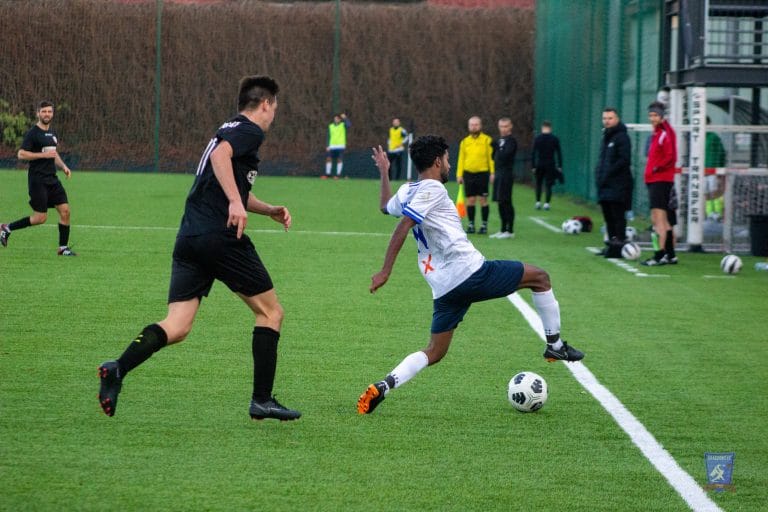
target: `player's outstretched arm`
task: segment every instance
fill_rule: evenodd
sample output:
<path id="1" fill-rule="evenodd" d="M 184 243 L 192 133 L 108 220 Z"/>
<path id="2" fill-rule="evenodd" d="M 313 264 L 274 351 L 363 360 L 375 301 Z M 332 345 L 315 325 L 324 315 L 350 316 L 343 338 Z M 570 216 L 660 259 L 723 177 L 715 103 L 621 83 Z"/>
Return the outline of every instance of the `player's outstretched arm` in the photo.
<path id="1" fill-rule="evenodd" d="M 385 259 L 381 270 L 372 276 L 370 292 L 373 293 L 387 282 L 392 270 L 397 257 L 402 247 L 404 242 L 413 226 L 417 223 L 409 217 L 403 217 L 397 226 L 392 235 L 385 255 Z"/>
<path id="2" fill-rule="evenodd" d="M 390 164 L 389 159 L 386 153 L 383 149 L 381 145 L 377 147 L 372 148 L 373 152 L 372 157 L 380 173 L 381 184 L 380 191 L 380 208 L 383 213 L 387 214 L 387 203 L 392 196 L 389 178 L 389 172 Z"/>

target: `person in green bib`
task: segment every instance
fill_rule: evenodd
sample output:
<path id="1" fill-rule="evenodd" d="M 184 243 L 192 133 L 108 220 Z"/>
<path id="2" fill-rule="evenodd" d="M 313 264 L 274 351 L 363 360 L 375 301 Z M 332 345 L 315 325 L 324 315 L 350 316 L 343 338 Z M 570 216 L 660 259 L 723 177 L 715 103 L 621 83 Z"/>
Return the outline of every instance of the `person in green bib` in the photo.
<path id="1" fill-rule="evenodd" d="M 387 148 L 387 155 L 390 165 L 389 177 L 390 181 L 395 180 L 400 180 L 403 167 L 403 162 L 405 154 L 405 144 L 408 139 L 408 133 L 401 125 L 400 119 L 394 118 L 388 131 Z"/>
<path id="2" fill-rule="evenodd" d="M 325 175 L 321 178 L 326 179 L 332 176 L 333 165 L 335 160 L 336 166 L 336 171 L 335 180 L 341 176 L 343 167 L 343 154 L 346 147 L 347 135 L 347 130 L 352 125 L 344 112 L 334 115 L 333 122 L 328 125 L 328 142 L 326 150 L 326 154 Z"/>

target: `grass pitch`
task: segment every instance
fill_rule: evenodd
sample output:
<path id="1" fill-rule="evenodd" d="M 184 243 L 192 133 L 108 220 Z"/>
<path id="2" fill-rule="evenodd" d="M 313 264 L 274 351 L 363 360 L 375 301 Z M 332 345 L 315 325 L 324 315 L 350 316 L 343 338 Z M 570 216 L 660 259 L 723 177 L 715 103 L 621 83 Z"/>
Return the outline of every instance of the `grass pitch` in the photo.
<path id="1" fill-rule="evenodd" d="M 56 213 L 51 210 L 48 225 L 14 232 L 8 248 L 0 248 L 0 510 L 341 510 L 688 510 L 683 501 L 599 404 L 573 378 L 562 363 L 546 364 L 542 358 L 543 344 L 506 299 L 474 305 L 459 328 L 447 358 L 395 391 L 370 417 L 356 414 L 355 401 L 368 383 L 381 378 L 407 354 L 427 344 L 432 294 L 415 266 L 412 242 L 408 240 L 389 283 L 373 296 L 367 292 L 370 276 L 379 269 L 395 220 L 379 213 L 376 181 L 259 177 L 253 190 L 258 197 L 291 208 L 295 226 L 286 234 L 267 218 L 252 215 L 247 229 L 271 274 L 286 312 L 275 391 L 281 401 L 305 414 L 297 423 L 252 422 L 247 413 L 251 382 L 250 335 L 253 321 L 250 311 L 219 282 L 205 301 L 187 341 L 161 351 L 126 378 L 115 418 L 105 417 L 97 404 L 97 365 L 118 355 L 144 325 L 164 318 L 172 245 L 192 176 L 133 174 L 79 173 L 65 183 L 72 207 L 72 242 L 78 258 L 56 257 Z M 680 266 L 646 269 L 646 274 L 670 276 L 640 278 L 584 250 L 600 244 L 599 232 L 570 237 L 548 231 L 528 218 L 533 214 L 556 226 L 574 214 L 600 215 L 596 211 L 556 197 L 552 212 L 534 212 L 531 189 L 516 187 L 516 240 L 471 239 L 487 258 L 520 259 L 549 270 L 562 311 L 564 338 L 586 352 L 585 365 L 612 391 L 698 483 L 706 485 L 705 451 L 735 451 L 734 491 L 709 495 L 725 511 L 749 511 L 764 508 L 768 487 L 767 312 L 768 274 L 752 270 L 757 258 L 745 257 L 741 275 L 720 278 L 720 254 L 682 254 Z M 550 400 L 538 414 L 518 414 L 506 401 L 506 381 L 521 369 L 543 374 L 550 386 Z M 0 173 L 0 219 L 5 223 L 27 214 L 26 172 L 4 171 Z"/>

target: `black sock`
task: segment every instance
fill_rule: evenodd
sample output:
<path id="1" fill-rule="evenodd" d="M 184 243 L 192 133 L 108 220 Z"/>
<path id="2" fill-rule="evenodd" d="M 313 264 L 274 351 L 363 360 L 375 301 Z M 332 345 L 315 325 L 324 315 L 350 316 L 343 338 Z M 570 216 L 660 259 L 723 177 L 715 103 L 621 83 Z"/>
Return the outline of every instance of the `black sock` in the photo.
<path id="1" fill-rule="evenodd" d="M 490 207 L 488 206 L 482 206 L 481 209 L 481 215 L 483 224 L 487 224 L 487 223 L 489 216 Z"/>
<path id="2" fill-rule="evenodd" d="M 58 225 L 59 233 L 59 246 L 64 247 L 68 245 L 69 236 L 70 232 L 70 226 L 59 223 Z"/>
<path id="3" fill-rule="evenodd" d="M 659 249 L 661 250 L 655 251 L 654 255 L 654 259 L 657 261 L 661 260 L 665 253 L 665 250 L 663 249 Z"/>
<path id="4" fill-rule="evenodd" d="M 122 377 L 151 357 L 151 355 L 167 345 L 167 333 L 157 324 L 152 324 L 145 327 L 141 333 L 132 341 L 117 361 L 121 378 Z"/>
<path id="5" fill-rule="evenodd" d="M 253 379 L 253 390 L 252 399 L 257 401 L 262 402 L 271 398 L 276 369 L 277 357 L 277 347 L 280 333 L 268 327 L 255 326 L 253 332 L 252 342 L 253 364 L 254 368 Z"/>
<path id="6" fill-rule="evenodd" d="M 8 225 L 8 230 L 12 231 L 25 228 L 31 226 L 30 217 L 25 217 L 13 222 Z"/>
<path id="7" fill-rule="evenodd" d="M 666 232 L 665 249 L 666 253 L 670 258 L 675 257 L 675 253 L 674 244 L 673 233 L 671 229 Z"/>
<path id="8" fill-rule="evenodd" d="M 476 208 L 475 206 L 467 206 L 467 214 L 468 220 L 470 224 L 474 224 Z"/>

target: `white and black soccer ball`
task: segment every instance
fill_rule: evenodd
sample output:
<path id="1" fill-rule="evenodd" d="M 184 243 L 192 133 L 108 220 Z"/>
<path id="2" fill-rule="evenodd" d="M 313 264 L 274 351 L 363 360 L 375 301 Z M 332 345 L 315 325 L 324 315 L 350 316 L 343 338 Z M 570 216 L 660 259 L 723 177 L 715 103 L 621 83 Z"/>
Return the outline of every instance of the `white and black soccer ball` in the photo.
<path id="1" fill-rule="evenodd" d="M 625 231 L 625 239 L 630 242 L 633 242 L 637 240 L 638 234 L 637 230 L 635 227 L 631 226 L 626 226 Z"/>
<path id="2" fill-rule="evenodd" d="M 629 260 L 635 260 L 639 258 L 641 253 L 641 249 L 637 243 L 633 242 L 628 242 L 623 245 L 621 252 L 622 258 Z"/>
<path id="3" fill-rule="evenodd" d="M 569 219 L 564 221 L 561 227 L 563 231 L 567 234 L 573 234 L 571 235 L 579 234 L 582 230 L 582 226 L 581 222 L 575 219 Z"/>
<path id="4" fill-rule="evenodd" d="M 539 410 L 546 403 L 548 396 L 548 387 L 546 381 L 539 375 L 535 373 L 526 371 L 519 373 L 512 377 L 508 385 L 508 398 L 511 405 L 520 412 L 533 412 Z"/>
<path id="5" fill-rule="evenodd" d="M 735 274 L 739 272 L 742 267 L 742 261 L 737 255 L 729 254 L 722 258 L 720 265 L 722 271 L 727 274 Z"/>

